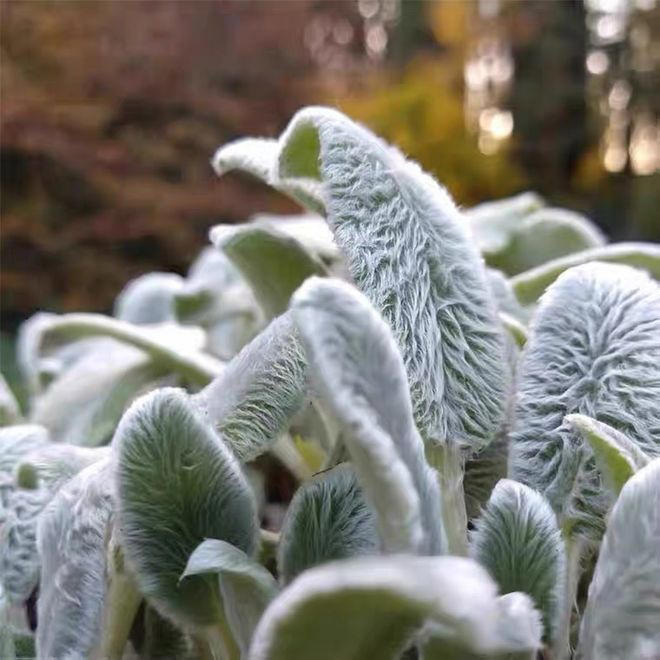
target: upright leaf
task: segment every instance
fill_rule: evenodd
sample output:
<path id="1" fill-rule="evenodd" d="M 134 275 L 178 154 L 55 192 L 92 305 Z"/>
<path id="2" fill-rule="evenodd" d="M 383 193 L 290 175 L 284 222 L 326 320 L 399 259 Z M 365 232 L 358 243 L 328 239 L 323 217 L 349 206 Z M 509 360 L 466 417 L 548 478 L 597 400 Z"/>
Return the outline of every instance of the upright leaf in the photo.
<path id="1" fill-rule="evenodd" d="M 441 521 L 440 495 L 435 474 L 426 462 L 423 443 L 415 427 L 403 362 L 389 328 L 363 295 L 352 287 L 340 281 L 312 278 L 293 296 L 292 309 L 310 364 L 315 384 L 321 396 L 321 403 L 329 409 L 342 428 L 343 437 L 365 493 L 378 515 L 378 523 L 386 550 L 438 553 L 445 551 L 446 541 Z"/>
<path id="2" fill-rule="evenodd" d="M 565 271 L 573 267 L 592 262 L 608 262 L 628 265 L 647 271 L 655 280 L 660 280 L 660 247 L 650 243 L 628 243 L 624 242 L 580 251 L 548 262 L 513 277 L 510 282 L 521 304 L 533 304 L 553 282 Z"/>
<path id="3" fill-rule="evenodd" d="M 303 406 L 307 388 L 306 363 L 290 314 L 284 314 L 274 320 L 236 356 L 228 363 L 223 374 L 191 399 L 209 422 L 214 425 L 242 462 L 251 460 L 268 449 L 285 429 L 292 416 Z"/>
<path id="4" fill-rule="evenodd" d="M 2 374 L 0 374 L 0 426 L 6 426 L 19 423 L 21 417 L 19 405 L 14 395 Z"/>
<path id="5" fill-rule="evenodd" d="M 224 614 L 218 609 L 217 590 L 214 581 L 203 577 L 195 577 L 178 584 L 192 551 L 206 538 L 217 538 L 231 543 L 250 555 L 256 550 L 258 530 L 254 497 L 236 459 L 220 438 L 200 416 L 183 391 L 167 388 L 149 394 L 137 400 L 122 418 L 112 444 L 116 449 L 118 505 L 122 547 L 135 572 L 140 591 L 162 612 L 182 625 L 200 627 L 214 625 Z"/>
<path id="6" fill-rule="evenodd" d="M 311 276 L 327 274 L 325 266 L 296 239 L 286 235 L 274 228 L 246 224 L 241 226 L 221 225 L 214 227 L 210 234 L 211 241 L 229 258 L 250 284 L 259 303 L 268 317 L 272 318 L 286 311 L 291 296 L 304 280 Z"/>
<path id="7" fill-rule="evenodd" d="M 660 443 L 657 433 L 660 423 L 660 287 L 642 272 L 622 265 L 591 263 L 569 270 L 555 282 L 542 299 L 533 321 L 529 340 L 521 362 L 515 420 L 510 456 L 510 473 L 513 478 L 533 487 L 547 497 L 566 530 L 596 541 L 604 529 L 604 517 L 611 498 L 603 490 L 591 450 L 564 419 L 567 414 L 580 413 L 599 419 L 625 434 L 645 452 L 652 456 L 660 454 Z"/>
<path id="8" fill-rule="evenodd" d="M 311 657 L 317 660 L 347 660 L 357 658 L 397 659 L 428 621 L 437 623 L 446 637 L 450 637 L 466 651 L 489 653 L 513 650 L 503 625 L 503 605 L 498 598 L 495 585 L 484 569 L 470 560 L 454 557 L 420 557 L 400 556 L 343 560 L 305 571 L 271 603 L 257 627 L 248 660 L 274 660 Z M 529 636 L 526 642 L 529 650 L 538 647 L 540 632 L 536 614 L 528 601 L 518 609 L 516 618 L 510 616 L 505 628 L 529 629 Z"/>
<path id="9" fill-rule="evenodd" d="M 38 656 L 44 658 L 89 657 L 100 643 L 102 633 L 103 611 L 106 592 L 106 544 L 113 507 L 111 464 L 109 458 L 86 468 L 64 486 L 47 507 L 40 518 L 38 529 L 38 549 L 42 564 L 38 610 L 37 646 Z"/>
<path id="10" fill-rule="evenodd" d="M 573 414 L 566 417 L 565 421 L 581 434 L 584 440 L 588 442 L 594 455 L 596 464 L 605 483 L 616 498 L 629 478 L 648 463 L 650 459 L 636 444 L 622 433 L 603 423 L 584 415 Z"/>
<path id="11" fill-rule="evenodd" d="M 622 658 L 652 659 L 656 657 L 660 644 L 660 556 L 658 550 L 660 544 L 660 459 L 656 459 L 633 476 L 622 489 L 611 513 L 590 587 L 587 604 L 581 624 L 578 655 L 585 660 L 618 660 Z"/>
<path id="12" fill-rule="evenodd" d="M 283 583 L 287 584 L 304 570 L 330 561 L 357 556 L 378 554 L 380 546 L 376 521 L 373 510 L 366 502 L 353 469 L 347 465 L 341 465 L 317 475 L 298 489 L 288 508 L 281 532 L 277 559 L 278 573 Z"/>
<path id="13" fill-rule="evenodd" d="M 546 500 L 540 494 L 528 487 L 504 478 L 496 485 L 471 537 L 471 556 L 487 569 L 504 594 L 519 591 L 529 594 L 543 617 L 545 642 L 552 640 L 556 632 L 562 603 L 565 555 L 564 546 L 554 512 Z"/>

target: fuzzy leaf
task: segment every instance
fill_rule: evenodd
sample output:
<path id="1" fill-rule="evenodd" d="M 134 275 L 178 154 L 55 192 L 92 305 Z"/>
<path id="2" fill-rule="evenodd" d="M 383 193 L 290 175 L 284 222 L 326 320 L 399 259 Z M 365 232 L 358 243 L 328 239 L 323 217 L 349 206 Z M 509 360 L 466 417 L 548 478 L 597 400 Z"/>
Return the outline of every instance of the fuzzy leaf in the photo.
<path id="1" fill-rule="evenodd" d="M 511 337 L 519 348 L 523 348 L 527 340 L 527 329 L 518 319 L 504 312 L 499 312 L 498 315 L 501 322 L 505 329 L 507 330 Z"/>
<path id="2" fill-rule="evenodd" d="M 390 325 L 403 357 L 411 390 L 415 420 L 425 440 L 442 445 L 449 444 L 474 450 L 489 443 L 501 421 L 507 385 L 504 344 L 482 263 L 458 210 L 444 189 L 434 179 L 381 140 L 337 111 L 313 107 L 297 112 L 280 140 L 279 176 L 318 176 L 324 185 L 328 220 L 353 281 Z M 297 158 L 302 144 L 314 157 Z"/>
<path id="3" fill-rule="evenodd" d="M 509 469 L 511 477 L 536 489 L 547 497 L 558 516 L 562 527 L 576 525 L 574 532 L 588 539 L 597 540 L 604 529 L 604 516 L 611 500 L 603 489 L 591 450 L 563 418 L 572 413 L 582 413 L 605 422 L 628 436 L 644 452 L 652 456 L 660 454 L 660 377 L 660 287 L 643 272 L 621 265 L 591 263 L 574 268 L 561 275 L 542 299 L 531 326 L 530 337 L 520 365 L 519 382 Z"/>
<path id="4" fill-rule="evenodd" d="M 314 168 L 313 160 L 315 156 L 313 147 L 300 140 L 296 150 L 296 158 L 305 165 L 305 171 L 294 177 L 279 177 L 276 170 L 276 163 L 279 147 L 277 140 L 265 139 L 243 138 L 225 145 L 217 150 L 211 162 L 218 177 L 231 170 L 240 170 L 248 173 L 287 195 L 305 207 L 316 212 L 323 212 L 324 206 L 321 184 L 306 170 Z"/>
<path id="5" fill-rule="evenodd" d="M 262 227 L 246 224 L 241 226 L 219 225 L 210 230 L 210 238 L 217 248 L 224 252 L 249 283 L 258 301 L 268 318 L 272 318 L 286 311 L 291 296 L 304 280 L 311 276 L 327 274 L 326 268 L 297 240 L 273 228 Z"/>
<path id="6" fill-rule="evenodd" d="M 618 660 L 624 658 L 652 659 L 656 657 L 660 644 L 660 570 L 660 507 L 660 459 L 656 459 L 629 479 L 623 488 L 612 510 L 595 569 L 581 626 L 578 655 L 585 660 Z"/>
<path id="7" fill-rule="evenodd" d="M 484 255 L 488 264 L 511 275 L 522 272 L 554 259 L 583 250 L 603 246 L 606 240 L 599 229 L 587 218 L 577 213 L 564 209 L 544 207 L 521 217 L 511 216 L 502 219 L 505 223 L 499 227 L 503 234 L 501 242 L 494 251 L 491 246 L 483 246 Z M 484 228 L 482 222 L 475 222 L 472 226 L 476 233 L 478 242 Z"/>
<path id="8" fill-rule="evenodd" d="M 649 243 L 628 243 L 624 242 L 590 249 L 575 253 L 549 262 L 515 276 L 510 280 L 515 293 L 521 303 L 528 304 L 534 303 L 543 293 L 564 271 L 579 265 L 594 261 L 618 263 L 635 267 L 647 271 L 655 280 L 660 280 L 660 246 Z"/>
<path id="9" fill-rule="evenodd" d="M 306 378 L 306 364 L 290 314 L 284 314 L 274 320 L 234 358 L 227 365 L 224 374 L 191 399 L 212 426 L 216 427 L 237 456 L 244 462 L 252 460 L 272 446 L 286 427 L 291 418 L 303 405 L 307 387 Z"/>
<path id="10" fill-rule="evenodd" d="M 542 613 L 545 631 L 544 638 L 547 643 L 556 635 L 562 602 L 565 556 L 564 544 L 552 509 L 549 504 L 540 494 L 524 485 L 504 478 L 496 485 L 471 537 L 471 556 L 487 569 L 503 593 L 521 591 L 531 596 L 537 609 Z"/>
<path id="11" fill-rule="evenodd" d="M 283 583 L 287 584 L 304 570 L 330 561 L 357 556 L 379 554 L 380 546 L 376 520 L 372 509 L 366 503 L 353 469 L 347 465 L 341 465 L 317 475 L 298 489 L 290 504 L 282 527 L 277 559 L 278 573 Z"/>
<path id="12" fill-rule="evenodd" d="M 366 496 L 376 511 L 384 548 L 389 552 L 404 551 L 436 554 L 444 552 L 447 543 L 441 521 L 440 494 L 435 474 L 426 462 L 423 443 L 413 421 L 408 386 L 402 359 L 389 328 L 363 295 L 349 285 L 337 280 L 310 278 L 292 298 L 292 309 L 322 402 L 340 423 L 344 440 Z"/>
<path id="13" fill-rule="evenodd" d="M 181 580 L 185 580 L 188 576 L 197 575 L 217 574 L 223 606 L 228 622 L 243 654 L 247 654 L 248 648 L 257 624 L 267 606 L 276 595 L 278 590 L 275 579 L 265 568 L 257 563 L 236 547 L 223 541 L 212 539 L 207 539 L 195 549 L 189 559 Z"/>
<path id="14" fill-rule="evenodd" d="M 249 660 L 274 660 L 311 657 L 317 660 L 339 660 L 360 658 L 397 659 L 428 619 L 436 623 L 468 651 L 489 652 L 502 649 L 502 608 L 493 582 L 485 571 L 474 562 L 459 557 L 423 557 L 399 556 L 343 560 L 305 571 L 271 603 L 257 627 L 249 656 Z M 533 628 L 538 626 L 535 612 L 529 607 L 518 613 L 515 622 L 520 629 L 531 620 Z M 530 630 L 529 644 L 535 648 L 539 645 L 538 630 Z"/>
<path id="15" fill-rule="evenodd" d="M 140 590 L 165 615 L 187 626 L 210 626 L 218 617 L 216 590 L 212 580 L 200 577 L 192 578 L 179 585 L 179 579 L 193 550 L 206 538 L 218 538 L 232 543 L 251 556 L 256 549 L 258 530 L 254 497 L 237 461 L 219 437 L 195 410 L 188 397 L 182 390 L 167 388 L 149 394 L 137 400 L 122 418 L 113 441 L 117 456 L 117 486 L 121 544 L 127 558 L 134 569 Z"/>
<path id="16" fill-rule="evenodd" d="M 106 544 L 113 507 L 111 462 L 108 458 L 84 469 L 61 489 L 41 515 L 38 528 L 38 549 L 42 564 L 38 610 L 37 647 L 38 656 L 42 658 L 88 658 L 100 642 L 106 586 Z"/>
<path id="17" fill-rule="evenodd" d="M 594 455 L 597 466 L 605 483 L 616 498 L 630 477 L 649 462 L 650 458 L 631 440 L 622 433 L 603 423 L 584 415 L 574 414 L 566 416 L 565 421 L 581 434 L 584 440 L 588 442 Z"/>
<path id="18" fill-rule="evenodd" d="M 501 313 L 505 313 L 527 326 L 530 314 L 528 309 L 524 308 L 517 299 L 509 280 L 501 271 L 491 268 L 487 268 L 487 275 L 488 281 L 493 298 L 494 297 L 497 309 Z"/>
<path id="19" fill-rule="evenodd" d="M 19 423 L 21 417 L 19 405 L 12 391 L 8 385 L 4 377 L 0 373 L 0 426 L 6 426 Z"/>
<path id="20" fill-rule="evenodd" d="M 184 280 L 180 275 L 172 273 L 152 272 L 133 279 L 125 286 L 117 297 L 114 304 L 114 316 L 121 320 L 137 324 L 150 324 L 166 322 L 175 320 L 173 303 L 173 296 L 184 287 Z"/>

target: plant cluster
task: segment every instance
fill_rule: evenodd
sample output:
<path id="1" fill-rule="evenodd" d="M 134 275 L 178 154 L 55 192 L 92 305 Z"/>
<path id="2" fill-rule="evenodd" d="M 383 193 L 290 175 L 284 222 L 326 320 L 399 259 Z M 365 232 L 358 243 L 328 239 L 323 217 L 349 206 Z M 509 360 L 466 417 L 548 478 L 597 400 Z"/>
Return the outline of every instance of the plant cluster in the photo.
<path id="1" fill-rule="evenodd" d="M 436 181 L 390 146 L 334 109 L 311 107 L 298 112 L 279 139 L 242 139 L 219 148 L 212 163 L 218 173 L 243 169 L 301 203 L 307 213 L 287 218 L 261 215 L 242 225 L 219 225 L 187 276 L 153 272 L 130 282 L 117 298 L 114 315 L 38 313 L 21 327 L 16 355 L 32 396 L 25 420 L 5 383 L 0 390 L 0 656 L 54 658 L 215 658 L 219 660 L 496 659 L 570 658 L 608 660 L 657 658 L 660 648 L 660 303 L 660 248 L 638 242 L 609 245 L 588 218 L 548 206 L 532 192 L 462 211 Z M 257 457 L 273 454 L 300 484 L 277 529 L 263 528 L 266 495 Z"/>

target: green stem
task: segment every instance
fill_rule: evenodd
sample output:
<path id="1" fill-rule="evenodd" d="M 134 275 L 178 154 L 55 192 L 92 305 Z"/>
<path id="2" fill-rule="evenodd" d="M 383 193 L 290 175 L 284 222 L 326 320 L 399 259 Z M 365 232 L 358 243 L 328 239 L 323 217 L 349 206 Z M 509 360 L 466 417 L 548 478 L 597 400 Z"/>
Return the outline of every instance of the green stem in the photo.
<path id="1" fill-rule="evenodd" d="M 584 543 L 581 539 L 573 537 L 567 534 L 565 538 L 566 556 L 566 567 L 563 600 L 559 624 L 555 638 L 552 656 L 554 660 L 571 660 L 571 649 L 570 638 L 573 613 L 576 608 L 577 592 L 581 571 L 581 561 L 584 549 Z"/>
<path id="2" fill-rule="evenodd" d="M 263 565 L 267 565 L 274 560 L 277 554 L 277 550 L 280 539 L 280 534 L 269 530 L 261 529 L 260 534 L 261 544 L 259 554 L 259 562 Z"/>
<path id="3" fill-rule="evenodd" d="M 432 467 L 436 469 L 440 486 L 442 499 L 441 503 L 444 527 L 448 542 L 449 553 L 455 555 L 466 556 L 468 551 L 467 534 L 467 517 L 463 487 L 464 467 L 464 459 L 459 449 L 450 445 L 444 446 L 434 446 L 426 445 L 426 452 L 427 459 Z"/>
<path id="4" fill-rule="evenodd" d="M 140 604 L 142 597 L 136 587 L 132 577 L 126 572 L 112 574 L 108 588 L 104 616 L 103 635 L 101 645 L 101 657 L 108 660 L 121 660 L 124 650 L 135 616 Z"/>

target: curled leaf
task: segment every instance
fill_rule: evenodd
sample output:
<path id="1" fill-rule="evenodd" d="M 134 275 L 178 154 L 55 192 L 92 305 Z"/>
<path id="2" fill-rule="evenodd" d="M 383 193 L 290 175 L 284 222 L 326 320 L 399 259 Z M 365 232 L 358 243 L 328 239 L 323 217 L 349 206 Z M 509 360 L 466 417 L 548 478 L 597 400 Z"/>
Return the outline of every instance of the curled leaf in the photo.
<path id="1" fill-rule="evenodd" d="M 282 528 L 277 558 L 278 574 L 285 585 L 306 569 L 334 560 L 357 556 L 379 554 L 380 544 L 374 512 L 365 501 L 354 471 L 349 465 L 340 465 L 315 477 L 301 486 L 290 503 Z"/>
<path id="2" fill-rule="evenodd" d="M 546 642 L 552 640 L 556 634 L 562 603 L 565 557 L 564 546 L 554 513 L 548 502 L 538 493 L 525 485 L 503 478 L 495 487 L 471 537 L 471 556 L 484 566 L 497 583 L 502 593 L 523 592 L 530 595 L 543 618 Z"/>
<path id="3" fill-rule="evenodd" d="M 656 459 L 630 478 L 621 491 L 611 513 L 589 590 L 588 599 L 581 626 L 578 655 L 585 660 L 618 660 L 622 658 L 650 659 L 656 657 L 660 642 L 660 557 L 658 550 L 660 546 L 660 459 Z"/>
<path id="4" fill-rule="evenodd" d="M 270 227 L 246 224 L 241 226 L 219 225 L 211 230 L 210 237 L 215 246 L 225 253 L 250 284 L 259 303 L 268 317 L 272 318 L 286 311 L 291 296 L 304 280 L 313 275 L 326 275 L 327 271 L 323 264 L 296 239 Z"/>
<path id="5" fill-rule="evenodd" d="M 616 497 L 630 477 L 649 462 L 650 458 L 631 440 L 622 433 L 603 423 L 584 415 L 573 414 L 567 416 L 565 420 L 582 435 L 583 439 L 588 442 L 594 455 L 597 466 L 605 483 Z"/>
<path id="6" fill-rule="evenodd" d="M 197 576 L 178 584 L 192 551 L 206 538 L 218 538 L 231 543 L 250 555 L 256 550 L 258 531 L 255 499 L 236 459 L 220 438 L 200 416 L 183 391 L 166 387 L 137 400 L 125 414 L 117 430 L 113 443 L 116 451 L 118 504 L 122 548 L 135 573 L 140 590 L 161 612 L 186 626 L 203 626 L 215 624 L 219 615 L 215 588 L 212 580 Z"/>
<path id="7" fill-rule="evenodd" d="M 466 651 L 487 653 L 512 650 L 510 640 L 503 635 L 504 608 L 508 615 L 507 628 L 529 629 L 529 637 L 526 642 L 530 649 L 538 647 L 540 632 L 536 615 L 529 603 L 512 618 L 498 598 L 495 585 L 484 569 L 471 560 L 455 557 L 395 557 L 359 558 L 335 562 L 305 571 L 271 603 L 257 627 L 248 660 L 275 660 L 295 658 L 314 658 L 318 660 L 344 660 L 359 658 L 397 659 L 428 621 L 438 624 L 445 636 L 450 637 Z"/>
<path id="8" fill-rule="evenodd" d="M 608 262 L 629 265 L 646 271 L 656 280 L 660 279 L 660 247 L 650 243 L 628 243 L 624 242 L 585 250 L 559 258 L 517 275 L 511 279 L 511 284 L 521 304 L 533 304 L 553 282 L 565 271 L 573 267 L 591 262 Z"/>
<path id="9" fill-rule="evenodd" d="M 531 326 L 530 336 L 520 366 L 519 383 L 510 456 L 510 475 L 546 495 L 563 525 L 574 526 L 574 533 L 596 541 L 603 532 L 604 517 L 611 500 L 603 490 L 592 452 L 563 417 L 572 413 L 580 413 L 599 419 L 625 434 L 644 452 L 652 456 L 660 454 L 657 430 L 660 426 L 660 380 L 657 375 L 660 362 L 660 288 L 643 272 L 621 265 L 591 263 L 571 269 L 558 278 L 542 299 Z"/>
<path id="10" fill-rule="evenodd" d="M 365 493 L 378 515 L 378 523 L 385 549 L 392 552 L 401 551 L 440 553 L 447 547 L 441 520 L 440 495 L 435 474 L 426 462 L 423 443 L 413 421 L 411 404 L 403 362 L 389 328 L 363 295 L 352 287 L 340 281 L 312 278 L 305 283 L 293 297 L 292 312 L 310 363 L 315 384 L 321 396 L 321 404 L 327 407 L 342 428 L 343 438 Z"/>

